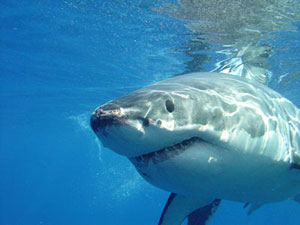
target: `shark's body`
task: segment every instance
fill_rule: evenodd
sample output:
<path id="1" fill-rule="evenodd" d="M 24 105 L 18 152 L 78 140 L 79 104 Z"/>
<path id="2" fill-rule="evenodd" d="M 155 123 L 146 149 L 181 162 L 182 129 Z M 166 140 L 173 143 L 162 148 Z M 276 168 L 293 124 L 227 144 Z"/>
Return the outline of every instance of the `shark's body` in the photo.
<path id="1" fill-rule="evenodd" d="M 299 199 L 300 185 L 300 112 L 292 103 L 274 91 L 258 83 L 230 75 L 214 73 L 198 73 L 184 75 L 168 79 L 146 87 L 107 103 L 96 109 L 91 119 L 91 125 L 97 135 L 105 146 L 110 148 L 116 152 L 129 158 L 139 172 L 147 181 L 156 186 L 176 194 L 171 195 L 159 223 L 163 225 L 179 225 L 184 218 L 188 216 L 190 225 L 199 224 L 205 224 L 209 216 L 222 199 L 243 202 L 252 204 L 252 210 L 265 203 L 280 201 L 290 198 Z"/>

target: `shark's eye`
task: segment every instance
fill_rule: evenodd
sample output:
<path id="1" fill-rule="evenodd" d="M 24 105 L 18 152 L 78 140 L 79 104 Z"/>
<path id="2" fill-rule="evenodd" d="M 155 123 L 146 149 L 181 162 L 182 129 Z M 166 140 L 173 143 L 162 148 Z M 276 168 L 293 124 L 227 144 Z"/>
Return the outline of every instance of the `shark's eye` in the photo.
<path id="1" fill-rule="evenodd" d="M 173 112 L 175 107 L 173 102 L 171 100 L 167 100 L 165 103 L 167 111 L 171 113 Z"/>

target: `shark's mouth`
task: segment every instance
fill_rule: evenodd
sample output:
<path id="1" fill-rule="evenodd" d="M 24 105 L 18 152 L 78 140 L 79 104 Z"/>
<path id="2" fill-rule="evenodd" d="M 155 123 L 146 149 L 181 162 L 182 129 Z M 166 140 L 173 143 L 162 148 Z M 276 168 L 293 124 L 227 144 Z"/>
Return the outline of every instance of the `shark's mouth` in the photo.
<path id="1" fill-rule="evenodd" d="M 130 161 L 137 167 L 146 167 L 148 166 L 150 161 L 154 164 L 156 164 L 165 161 L 178 155 L 184 152 L 188 147 L 189 146 L 197 142 L 204 142 L 204 140 L 198 137 L 193 137 L 191 138 L 183 141 L 177 144 L 171 146 L 165 147 L 159 150 L 139 156 L 130 158 Z"/>

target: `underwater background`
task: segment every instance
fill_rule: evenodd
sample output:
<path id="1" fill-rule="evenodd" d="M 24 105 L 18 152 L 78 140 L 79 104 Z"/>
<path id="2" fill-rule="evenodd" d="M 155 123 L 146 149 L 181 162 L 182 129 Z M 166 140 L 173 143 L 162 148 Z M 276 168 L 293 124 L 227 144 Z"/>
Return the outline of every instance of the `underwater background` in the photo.
<path id="1" fill-rule="evenodd" d="M 244 7 L 246 1 L 187 1 L 155 0 L 151 1 L 131 0 L 0 0 L 0 225 L 152 225 L 157 223 L 169 193 L 152 186 L 142 179 L 127 159 L 103 148 L 89 126 L 89 117 L 96 107 L 110 100 L 149 84 L 169 77 L 189 72 L 219 70 L 232 66 L 230 60 L 239 57 L 238 53 L 247 42 L 268 49 L 267 54 L 261 54 L 262 61 L 249 63 L 267 69 L 267 84 L 300 107 L 300 1 L 276 1 L 251 1 L 251 6 Z M 249 216 L 241 203 L 223 201 L 209 224 L 286 225 L 300 225 L 300 204 L 288 201 L 266 205 Z M 225 2 L 228 7 L 221 11 L 213 5 Z M 209 17 L 210 21 L 203 22 L 199 14 Z M 243 35 L 250 30 L 250 35 Z M 217 62 L 224 62 L 221 67 Z"/>

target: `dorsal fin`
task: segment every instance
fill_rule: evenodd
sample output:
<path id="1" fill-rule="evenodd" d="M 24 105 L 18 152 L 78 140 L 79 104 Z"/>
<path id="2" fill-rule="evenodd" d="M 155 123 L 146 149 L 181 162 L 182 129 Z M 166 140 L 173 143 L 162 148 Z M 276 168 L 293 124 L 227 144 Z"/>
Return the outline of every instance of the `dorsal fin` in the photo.
<path id="1" fill-rule="evenodd" d="M 221 200 L 214 200 L 205 198 L 201 199 L 189 198 L 179 195 L 171 193 L 162 213 L 161 217 L 159 221 L 158 225 L 180 225 L 184 220 L 187 216 L 189 221 L 188 225 L 204 225 L 215 211 Z"/>

